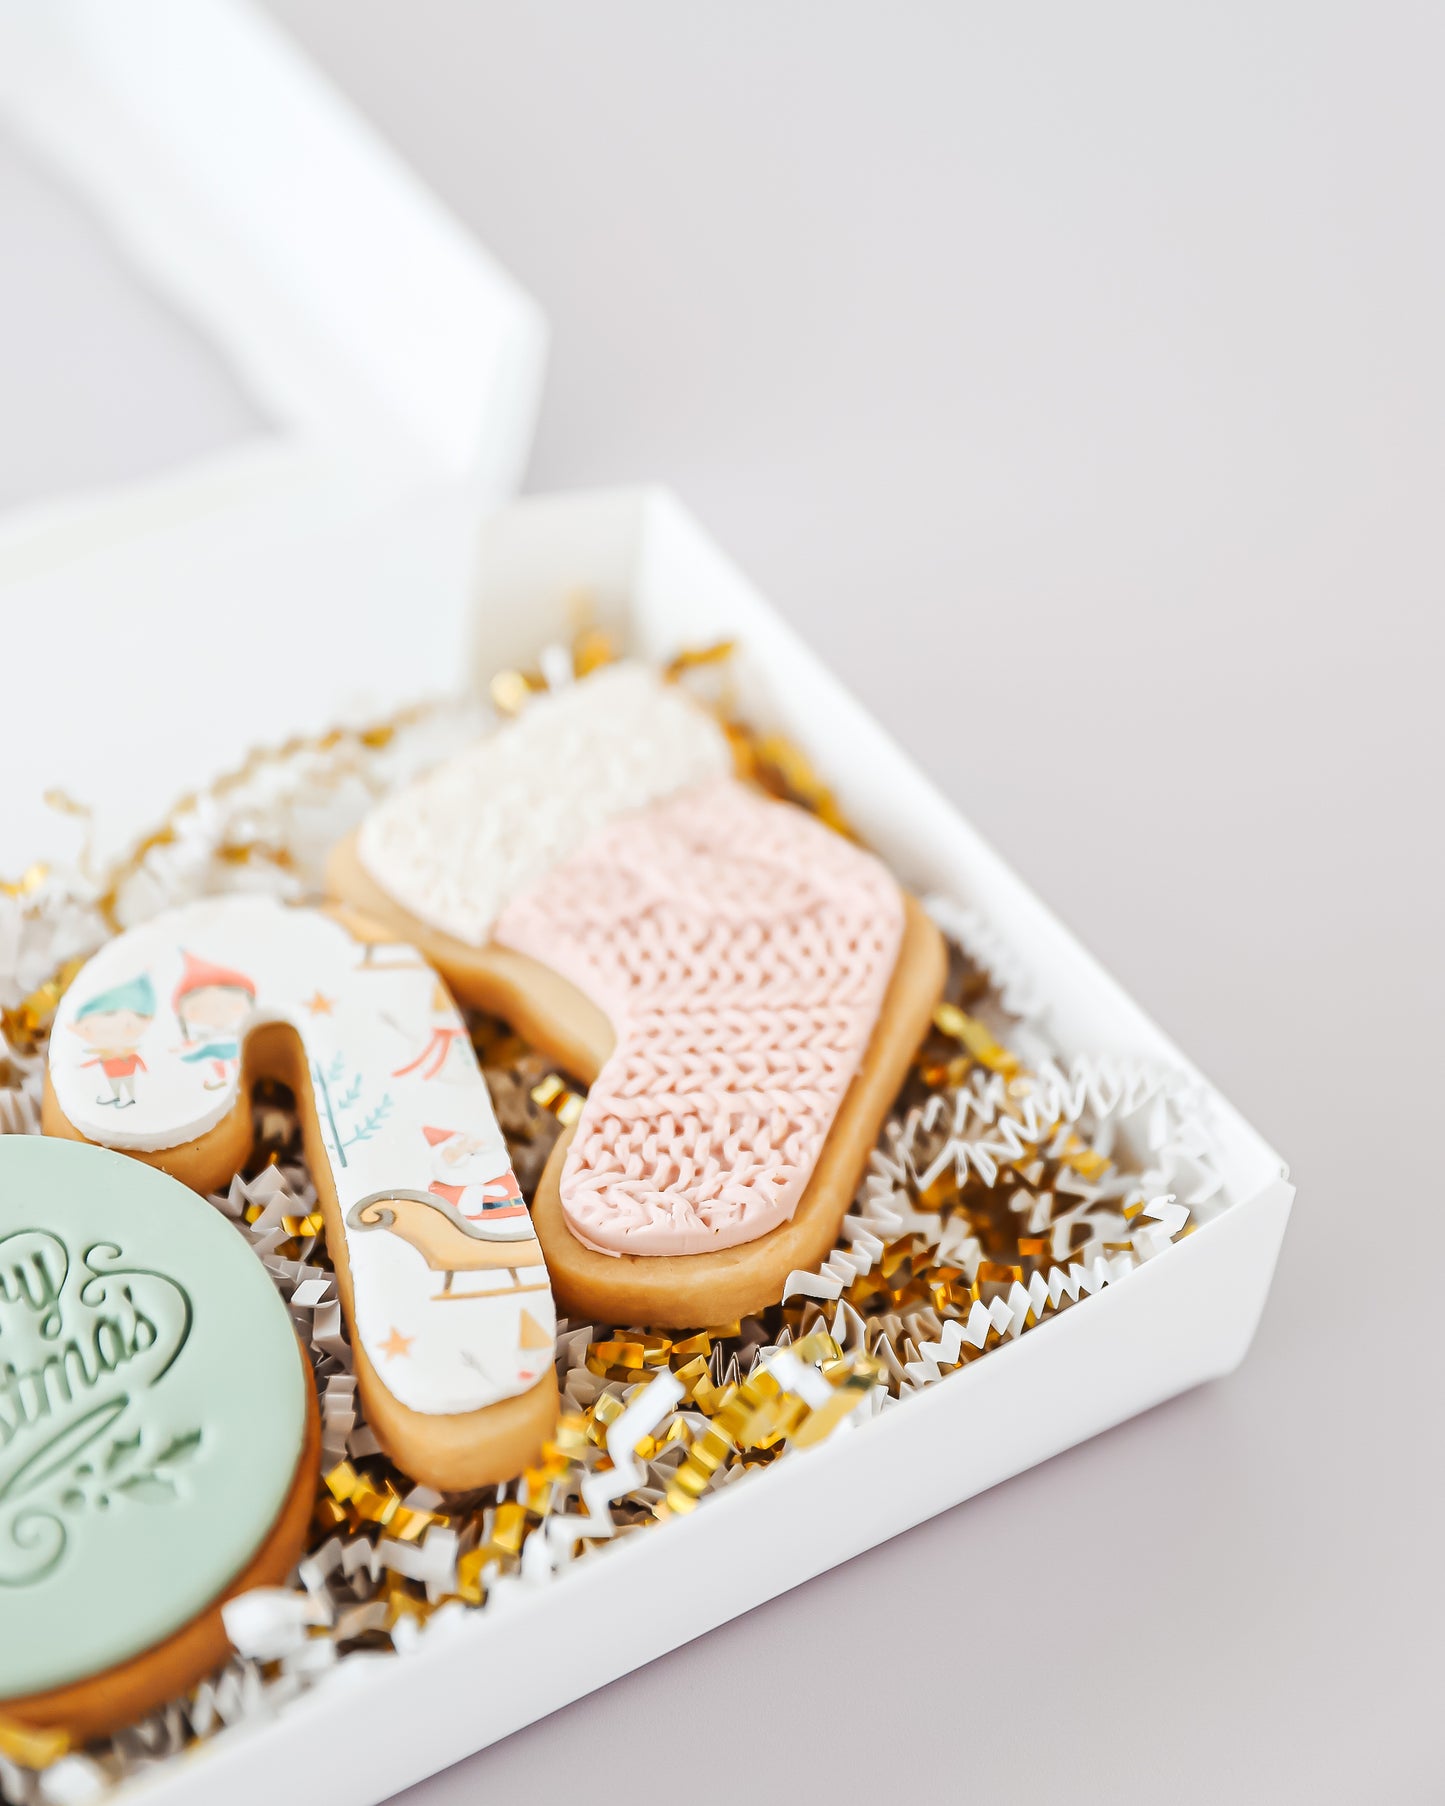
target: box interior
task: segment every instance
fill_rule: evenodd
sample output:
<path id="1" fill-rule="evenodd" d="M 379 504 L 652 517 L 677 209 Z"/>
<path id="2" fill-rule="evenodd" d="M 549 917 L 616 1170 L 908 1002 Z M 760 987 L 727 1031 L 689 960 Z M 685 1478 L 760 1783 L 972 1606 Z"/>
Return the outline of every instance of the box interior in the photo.
<path id="1" fill-rule="evenodd" d="M 753 723 L 785 732 L 803 746 L 865 840 L 919 893 L 938 892 L 977 908 L 1035 978 L 1048 1003 L 1047 1027 L 1065 1055 L 1102 1052 L 1159 1061 L 1199 1077 L 1190 1062 L 1012 871 L 773 610 L 667 491 L 648 488 L 526 499 L 493 517 L 482 532 L 471 667 L 479 684 L 501 666 L 530 663 L 546 640 L 565 639 L 577 598 L 583 596 L 630 651 L 663 660 L 684 646 L 735 638 L 740 700 Z M 1249 1124 L 1210 1087 L 1209 1094 L 1229 1198 L 1238 1203 L 1285 1174 L 1284 1163 Z"/>
<path id="2" fill-rule="evenodd" d="M 410 1655 L 344 1662 L 331 1679 L 261 1728 L 239 1727 L 185 1763 L 136 1780 L 124 1793 L 151 1806 L 178 1806 L 203 1787 L 212 1806 L 240 1806 L 266 1787 L 281 1788 L 323 1747 L 331 1802 L 375 1802 L 866 1548 L 1188 1387 L 1230 1370 L 1245 1353 L 1265 1298 L 1292 1197 L 1280 1160 L 1228 1106 L 1216 1098 L 1232 1208 L 1080 1307 L 1055 1316 L 933 1387 L 727 1488 L 688 1518 L 591 1554 L 554 1578 L 519 1575 L 496 1591 L 485 1610 L 429 1631 Z M 534 660 L 544 643 L 566 636 L 579 594 L 639 653 L 657 656 L 723 635 L 741 640 L 749 708 L 797 736 L 823 768 L 845 807 L 916 884 L 944 884 L 988 908 L 1061 1006 L 1072 1045 L 1181 1060 L 1170 1043 L 1034 899 L 776 617 L 670 496 L 653 490 L 526 501 L 496 515 L 484 535 L 474 619 L 476 674 Z"/>

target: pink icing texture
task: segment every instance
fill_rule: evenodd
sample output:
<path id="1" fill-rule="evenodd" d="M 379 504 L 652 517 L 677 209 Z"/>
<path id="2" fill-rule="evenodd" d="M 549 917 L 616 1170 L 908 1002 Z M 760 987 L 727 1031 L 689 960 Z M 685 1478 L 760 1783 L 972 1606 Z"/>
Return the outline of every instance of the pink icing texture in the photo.
<path id="1" fill-rule="evenodd" d="M 791 1218 L 871 1036 L 897 958 L 904 920 L 901 891 L 881 864 L 798 809 L 769 801 L 728 778 L 688 791 L 598 829 L 578 851 L 502 912 L 494 938 L 558 971 L 600 1006 L 612 1022 L 617 1044 L 589 1092 L 561 1177 L 561 1202 L 571 1229 L 587 1245 L 606 1254 L 681 1255 L 719 1250 L 755 1239 Z"/>

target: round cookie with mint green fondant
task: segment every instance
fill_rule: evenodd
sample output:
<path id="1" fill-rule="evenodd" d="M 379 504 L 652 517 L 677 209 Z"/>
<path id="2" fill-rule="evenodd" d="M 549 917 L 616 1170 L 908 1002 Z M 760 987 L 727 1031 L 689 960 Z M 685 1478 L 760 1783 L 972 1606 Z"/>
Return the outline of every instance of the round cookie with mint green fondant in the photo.
<path id="1" fill-rule="evenodd" d="M 315 1392 L 287 1311 L 263 1268 L 234 1228 L 185 1186 L 139 1161 L 87 1145 L 31 1136 L 0 1135 L 0 1715 L 92 1736 L 127 1721 L 192 1684 L 228 1654 L 219 1606 L 239 1585 L 280 1582 L 299 1553 L 315 1492 Z"/>

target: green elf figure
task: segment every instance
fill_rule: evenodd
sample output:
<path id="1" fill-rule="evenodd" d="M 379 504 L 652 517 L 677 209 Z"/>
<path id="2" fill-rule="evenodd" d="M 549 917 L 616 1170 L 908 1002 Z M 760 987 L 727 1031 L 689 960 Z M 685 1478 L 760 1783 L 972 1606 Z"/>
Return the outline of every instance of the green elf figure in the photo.
<path id="1" fill-rule="evenodd" d="M 99 1065 L 110 1087 L 110 1097 L 97 1097 L 97 1103 L 123 1109 L 135 1105 L 135 1073 L 148 1070 L 137 1049 L 156 1013 L 155 993 L 150 977 L 145 973 L 105 991 L 80 1006 L 70 1027 L 95 1057 L 82 1062 L 82 1069 Z"/>
<path id="2" fill-rule="evenodd" d="M 183 949 L 184 969 L 171 1000 L 185 1042 L 180 1054 L 183 1064 L 209 1063 L 210 1075 L 204 1081 L 204 1089 L 223 1089 L 240 1064 L 240 1031 L 251 1014 L 256 998 L 256 984 L 243 972 L 200 959 Z"/>

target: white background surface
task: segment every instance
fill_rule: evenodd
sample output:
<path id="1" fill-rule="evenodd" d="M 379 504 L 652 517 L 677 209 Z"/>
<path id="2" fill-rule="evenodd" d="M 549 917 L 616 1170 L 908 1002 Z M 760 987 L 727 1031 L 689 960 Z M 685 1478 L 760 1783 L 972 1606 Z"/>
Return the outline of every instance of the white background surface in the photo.
<path id="1" fill-rule="evenodd" d="M 871 6 L 846 0 L 566 8 L 538 0 L 274 0 L 273 9 L 549 311 L 555 352 L 529 488 L 666 479 L 993 840 L 1292 1161 L 1301 1196 L 1261 1335 L 1243 1371 L 1028 1474 L 554 1717 L 414 1792 L 417 1802 L 685 1794 L 699 1806 L 767 1793 L 852 1799 L 1429 1801 L 1445 1792 L 1438 1717 L 1445 1658 L 1438 1268 L 1440 716 L 1445 269 L 1439 220 L 1445 15 L 1429 4 Z M 246 432 L 250 406 L 197 344 L 101 276 L 62 303 L 61 285 L 104 253 L 6 145 L 0 152 L 0 501 L 149 470 Z"/>

